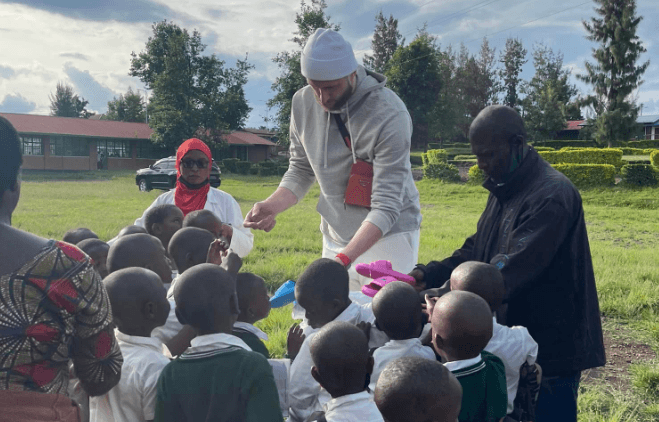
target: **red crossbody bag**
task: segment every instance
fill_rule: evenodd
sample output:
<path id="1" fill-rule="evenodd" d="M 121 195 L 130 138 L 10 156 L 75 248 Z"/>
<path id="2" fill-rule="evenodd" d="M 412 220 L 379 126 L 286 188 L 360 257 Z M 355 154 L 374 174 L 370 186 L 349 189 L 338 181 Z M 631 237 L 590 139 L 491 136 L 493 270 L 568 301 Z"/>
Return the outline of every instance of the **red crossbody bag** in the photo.
<path id="1" fill-rule="evenodd" d="M 371 205 L 371 199 L 373 176 L 373 166 L 365 161 L 358 158 L 351 168 L 347 187 L 346 189 L 344 203 L 346 204 L 364 207 L 370 209 Z M 343 121 L 338 113 L 334 115 L 342 137 L 348 149 L 352 152 L 350 135 Z"/>

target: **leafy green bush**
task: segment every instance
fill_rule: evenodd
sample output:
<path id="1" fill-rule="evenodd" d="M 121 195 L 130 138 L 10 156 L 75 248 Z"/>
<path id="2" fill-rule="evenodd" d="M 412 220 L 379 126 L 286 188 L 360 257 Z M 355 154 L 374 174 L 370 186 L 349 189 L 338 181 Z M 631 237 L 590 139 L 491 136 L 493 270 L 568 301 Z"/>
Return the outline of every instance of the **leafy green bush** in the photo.
<path id="1" fill-rule="evenodd" d="M 551 147 L 556 149 L 560 149 L 564 147 L 573 147 L 584 148 L 597 147 L 596 141 L 591 140 L 547 140 L 549 141 L 537 142 L 533 142 L 534 149 L 536 146 Z"/>
<path id="2" fill-rule="evenodd" d="M 628 186 L 633 187 L 653 186 L 657 184 L 657 172 L 652 165 L 644 164 L 630 164 L 622 167 L 621 174 L 623 183 Z"/>
<path id="3" fill-rule="evenodd" d="M 659 149 L 655 148 L 648 148 L 643 150 L 643 154 L 641 155 L 652 155 L 653 152 L 658 151 L 659 151 Z"/>
<path id="4" fill-rule="evenodd" d="M 536 151 L 540 152 L 541 151 L 545 152 L 548 151 L 554 151 L 556 150 L 552 147 L 546 146 L 535 146 L 533 147 Z"/>
<path id="5" fill-rule="evenodd" d="M 449 159 L 451 159 L 456 156 L 459 155 L 471 155 L 472 151 L 468 144 L 467 145 L 463 147 L 459 147 L 445 148 L 447 154 Z"/>
<path id="6" fill-rule="evenodd" d="M 222 164 L 228 171 L 233 173 L 237 173 L 236 164 L 240 160 L 237 158 L 227 158 L 229 159 L 224 159 L 222 160 Z"/>
<path id="7" fill-rule="evenodd" d="M 277 168 L 277 175 L 282 176 L 286 173 L 289 167 L 287 166 L 280 166 L 278 167 Z"/>
<path id="8" fill-rule="evenodd" d="M 278 166 L 278 163 L 271 161 L 265 160 L 258 163 L 259 166 L 265 168 L 274 168 Z"/>
<path id="9" fill-rule="evenodd" d="M 426 152 L 422 154 L 422 162 L 424 167 L 430 164 L 434 164 L 443 163 L 447 164 L 448 159 L 448 155 L 445 149 L 433 149 Z"/>
<path id="10" fill-rule="evenodd" d="M 565 176 L 577 186 L 581 187 L 594 186 L 611 186 L 615 184 L 615 166 L 608 164 L 564 164 L 554 164 L 551 166 L 565 175 Z"/>
<path id="11" fill-rule="evenodd" d="M 467 160 L 476 159 L 476 156 L 474 155 L 457 155 L 452 159 L 460 161 L 461 160 Z"/>
<path id="12" fill-rule="evenodd" d="M 639 140 L 637 141 L 628 141 L 625 146 L 632 148 L 640 148 L 644 149 L 649 148 L 659 148 L 659 140 Z"/>
<path id="13" fill-rule="evenodd" d="M 428 150 L 436 149 L 440 149 L 440 143 L 428 143 Z"/>
<path id="14" fill-rule="evenodd" d="M 540 156 L 551 164 L 560 164 L 564 163 L 579 164 L 609 164 L 618 167 L 622 166 L 622 150 L 614 148 L 584 148 L 586 149 L 553 151 L 545 152 L 539 152 Z"/>
<path id="15" fill-rule="evenodd" d="M 251 175 L 257 175 L 260 167 L 257 165 L 252 165 L 250 168 L 248 173 Z"/>
<path id="16" fill-rule="evenodd" d="M 444 162 L 439 162 L 435 163 L 431 163 L 423 167 L 424 178 L 432 179 L 436 179 L 448 182 L 456 182 L 460 181 L 459 170 L 455 165 Z"/>
<path id="17" fill-rule="evenodd" d="M 235 164 L 236 169 L 236 173 L 247 175 L 252 165 L 252 163 L 248 161 L 236 161 Z"/>
<path id="18" fill-rule="evenodd" d="M 421 155 L 410 155 L 410 161 L 412 165 L 414 165 L 418 166 L 423 165 L 423 160 Z"/>
<path id="19" fill-rule="evenodd" d="M 468 183 L 473 184 L 480 184 L 484 183 L 485 179 L 485 175 L 483 171 L 477 166 L 479 165 L 475 165 L 471 167 L 470 168 L 468 172 Z"/>
<path id="20" fill-rule="evenodd" d="M 644 151 L 646 150 L 639 148 L 620 147 L 622 148 L 619 148 L 623 151 L 623 155 L 647 155 Z"/>
<path id="21" fill-rule="evenodd" d="M 587 148 L 589 147 L 578 147 L 566 146 L 568 147 L 564 147 L 560 148 L 560 151 L 569 151 L 582 150 Z"/>
<path id="22" fill-rule="evenodd" d="M 657 168 L 659 168 L 659 150 L 656 150 L 650 154 L 651 160 L 652 165 L 656 167 Z"/>

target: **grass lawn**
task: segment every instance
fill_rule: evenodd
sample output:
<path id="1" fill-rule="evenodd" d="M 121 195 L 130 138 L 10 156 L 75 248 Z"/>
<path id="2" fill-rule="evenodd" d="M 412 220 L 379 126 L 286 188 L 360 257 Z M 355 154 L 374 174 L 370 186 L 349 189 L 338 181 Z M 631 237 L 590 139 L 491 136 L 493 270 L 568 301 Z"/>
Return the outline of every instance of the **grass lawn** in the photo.
<path id="1" fill-rule="evenodd" d="M 644 421 L 659 420 L 659 368 L 655 357 L 659 346 L 659 201 L 659 188 L 632 190 L 617 188 L 582 191 L 604 324 L 609 364 L 604 368 L 584 374 L 580 395 L 580 421 Z M 105 173 L 91 181 L 76 180 L 76 176 L 54 175 L 59 181 L 47 180 L 50 176 L 28 174 L 24 178 L 20 202 L 13 219 L 14 226 L 45 237 L 58 238 L 68 229 L 82 226 L 91 228 L 104 240 L 111 238 L 124 226 L 132 223 L 162 191 L 140 193 L 135 185 L 133 172 Z M 318 228 L 320 219 L 315 209 L 319 190 L 316 185 L 300 204 L 278 217 L 278 224 L 271 233 L 255 232 L 255 247 L 244 263 L 244 270 L 262 275 L 272 290 L 288 279 L 293 279 L 321 253 L 321 238 Z M 461 244 L 465 237 L 473 233 L 487 198 L 487 192 L 481 187 L 458 184 L 445 184 L 423 180 L 417 183 L 421 196 L 423 218 L 420 254 L 420 262 L 446 257 Z M 255 202 L 263 199 L 277 188 L 279 177 L 259 178 L 252 176 L 223 175 L 222 189 L 234 195 L 245 214 Z M 269 350 L 277 356 L 283 353 L 287 329 L 291 323 L 290 307 L 271 311 L 270 317 L 258 324 L 270 335 Z"/>

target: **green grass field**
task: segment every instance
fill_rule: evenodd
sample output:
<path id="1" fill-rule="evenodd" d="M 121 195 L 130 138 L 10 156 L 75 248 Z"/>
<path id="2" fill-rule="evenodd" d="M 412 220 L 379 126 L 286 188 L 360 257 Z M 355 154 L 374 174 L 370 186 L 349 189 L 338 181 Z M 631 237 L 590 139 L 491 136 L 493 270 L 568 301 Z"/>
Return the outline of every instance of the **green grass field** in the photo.
<path id="1" fill-rule="evenodd" d="M 659 349 L 659 188 L 632 190 L 617 188 L 582 191 L 602 313 L 607 318 L 606 331 L 612 335 L 622 328 L 639 344 L 645 345 L 653 355 Z M 76 227 L 89 227 L 106 240 L 112 237 L 124 226 L 132 223 L 161 192 L 140 193 L 135 185 L 133 173 L 91 172 L 91 181 L 79 175 L 54 174 L 57 181 L 48 180 L 52 176 L 25 174 L 21 199 L 13 218 L 14 226 L 48 238 L 60 238 L 66 230 Z M 300 272 L 321 254 L 321 238 L 318 228 L 320 219 L 315 210 L 318 193 L 317 185 L 300 204 L 279 216 L 277 225 L 271 233 L 255 232 L 255 247 L 244 263 L 243 270 L 262 275 L 272 291 L 287 279 L 295 279 Z M 445 184 L 424 180 L 417 183 L 421 196 L 423 218 L 420 254 L 420 262 L 446 257 L 461 244 L 465 237 L 473 233 L 487 198 L 487 193 L 482 187 L 459 184 Z M 632 357 L 631 362 L 619 368 L 622 386 L 595 379 L 588 379 L 582 383 L 580 398 L 580 421 L 659 421 L 659 367 L 656 360 L 635 361 Z M 245 214 L 254 203 L 267 197 L 278 185 L 279 177 L 259 178 L 252 176 L 223 175 L 222 189 L 234 195 Z M 272 311 L 270 317 L 258 324 L 271 336 L 268 346 L 273 355 L 281 355 L 284 349 L 286 332 L 292 321 L 289 307 Z"/>

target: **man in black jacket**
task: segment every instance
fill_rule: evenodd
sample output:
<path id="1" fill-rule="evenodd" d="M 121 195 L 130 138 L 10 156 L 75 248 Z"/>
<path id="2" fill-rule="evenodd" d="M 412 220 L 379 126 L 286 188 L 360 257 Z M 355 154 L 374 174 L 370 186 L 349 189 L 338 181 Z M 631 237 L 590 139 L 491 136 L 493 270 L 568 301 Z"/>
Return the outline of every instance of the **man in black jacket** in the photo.
<path id="1" fill-rule="evenodd" d="M 449 258 L 416 267 L 412 272 L 419 288 L 432 289 L 429 293 L 438 295 L 450 288 L 447 281 L 453 269 L 463 262 L 472 260 L 491 263 L 499 268 L 505 279 L 507 312 L 497 316 L 501 324 L 525 326 L 539 345 L 538 362 L 543 370 L 543 379 L 536 412 L 537 422 L 552 421 L 577 421 L 577 393 L 581 371 L 606 364 L 598 300 L 581 197 L 574 185 L 562 174 L 554 169 L 526 144 L 523 120 L 514 109 L 503 106 L 490 106 L 483 110 L 471 124 L 469 136 L 472 149 L 487 179 L 483 186 L 491 192 L 477 226 L 477 231 Z"/>

